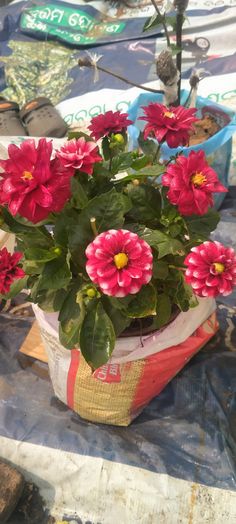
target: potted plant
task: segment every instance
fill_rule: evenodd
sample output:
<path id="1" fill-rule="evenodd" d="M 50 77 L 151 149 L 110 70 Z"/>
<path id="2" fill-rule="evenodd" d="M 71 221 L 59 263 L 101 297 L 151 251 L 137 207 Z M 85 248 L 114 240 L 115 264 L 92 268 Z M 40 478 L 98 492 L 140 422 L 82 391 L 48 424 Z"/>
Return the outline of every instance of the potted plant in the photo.
<path id="1" fill-rule="evenodd" d="M 203 151 L 192 151 L 187 158 L 179 152 L 166 162 L 160 161 L 160 144 L 164 141 L 176 147 L 186 143 L 196 118 L 194 109 L 175 107 L 170 111 L 160 105 L 158 117 L 147 122 L 144 132 L 144 142 L 148 143 L 149 131 L 157 137 L 159 144 L 146 155 L 138 150 L 127 151 L 127 127 L 132 124 L 127 114 L 109 111 L 92 119 L 88 134 L 69 135 L 69 140 L 57 150 L 53 150 L 53 141 L 41 137 L 37 145 L 33 139 L 26 140 L 19 146 L 9 145 L 8 159 L 0 161 L 2 170 L 0 183 L 1 229 L 16 234 L 17 250 L 12 256 L 4 247 L 0 252 L 0 291 L 4 299 L 27 287 L 38 319 L 49 357 L 49 367 L 56 394 L 83 417 L 94 421 L 127 425 L 216 331 L 214 296 L 230 294 L 236 282 L 236 256 L 233 249 L 208 240 L 219 219 L 218 213 L 212 209 L 214 192 L 226 192 L 215 172 L 208 164 Z"/>

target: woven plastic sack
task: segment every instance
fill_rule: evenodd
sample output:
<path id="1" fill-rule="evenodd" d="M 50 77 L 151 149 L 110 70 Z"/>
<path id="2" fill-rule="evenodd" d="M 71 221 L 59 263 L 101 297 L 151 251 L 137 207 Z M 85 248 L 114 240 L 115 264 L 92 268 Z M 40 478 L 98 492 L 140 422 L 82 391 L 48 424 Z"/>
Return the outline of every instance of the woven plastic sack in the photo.
<path id="1" fill-rule="evenodd" d="M 101 367 L 93 373 L 78 350 L 67 351 L 59 342 L 58 331 L 55 326 L 56 314 L 46 314 L 36 306 L 33 306 L 48 356 L 50 375 L 55 393 L 58 398 L 85 419 L 95 422 L 124 426 L 129 425 L 134 418 L 138 416 L 151 399 L 162 391 L 167 384 L 186 364 L 191 357 L 202 348 L 211 337 L 216 333 L 218 326 L 215 314 L 215 302 L 210 299 L 203 299 L 195 311 L 191 310 L 186 313 L 181 313 L 183 327 L 185 323 L 185 314 L 189 320 L 188 324 L 192 327 L 192 333 L 184 341 L 180 342 L 182 335 L 178 324 L 175 320 L 161 332 L 155 332 L 143 338 L 143 347 L 146 352 L 145 357 L 132 360 L 132 352 L 128 352 L 129 357 L 124 358 L 124 352 L 119 346 L 120 342 L 129 344 L 129 348 L 136 347 L 138 342 L 142 355 L 142 345 L 139 337 L 132 337 L 125 339 L 118 339 L 114 351 L 117 355 L 108 364 Z M 163 337 L 166 333 L 166 340 L 175 339 L 177 344 L 170 347 L 163 345 Z M 158 343 L 159 334 L 162 344 Z"/>
<path id="2" fill-rule="evenodd" d="M 204 142 L 190 147 L 169 148 L 166 143 L 161 146 L 162 159 L 167 160 L 182 150 L 185 157 L 192 151 L 204 150 L 207 157 L 208 162 L 217 173 L 224 187 L 228 187 L 228 179 L 232 149 L 232 137 L 236 130 L 236 114 L 231 110 L 201 97 L 197 97 L 197 117 L 209 115 L 213 116 L 221 128 L 216 134 L 208 139 Z M 140 131 L 144 129 L 145 123 L 143 120 L 138 120 L 138 116 L 143 116 L 142 106 L 146 106 L 151 102 L 155 102 L 162 103 L 163 98 L 161 94 L 142 93 L 134 100 L 129 109 L 129 117 L 135 124 L 129 127 L 130 147 L 131 150 L 138 146 L 138 138 Z M 219 208 L 225 196 L 225 192 L 215 195 L 215 207 Z M 184 104 L 189 92 L 183 90 L 181 93 L 181 104 Z"/>
<path id="3" fill-rule="evenodd" d="M 5 247 L 9 250 L 8 251 L 12 253 L 14 251 L 15 239 L 15 235 L 10 233 L 8 233 L 0 229 L 0 250 Z"/>

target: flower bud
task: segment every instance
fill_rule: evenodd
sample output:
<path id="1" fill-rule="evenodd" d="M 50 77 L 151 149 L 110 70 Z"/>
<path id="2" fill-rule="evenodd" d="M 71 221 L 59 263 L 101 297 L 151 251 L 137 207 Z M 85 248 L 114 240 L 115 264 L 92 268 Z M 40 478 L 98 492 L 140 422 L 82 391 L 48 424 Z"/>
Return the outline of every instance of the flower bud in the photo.
<path id="1" fill-rule="evenodd" d="M 138 150 L 134 150 L 132 153 L 132 157 L 134 160 L 138 158 L 139 158 L 140 154 Z"/>
<path id="2" fill-rule="evenodd" d="M 92 288 L 88 288 L 86 292 L 86 293 L 89 298 L 93 298 L 96 297 L 97 293 L 96 289 L 95 289 L 91 287 Z"/>
<path id="3" fill-rule="evenodd" d="M 62 250 L 61 248 L 57 246 L 57 247 L 52 248 L 52 252 L 59 256 L 62 254 Z"/>
<path id="4" fill-rule="evenodd" d="M 112 137 L 112 140 L 118 144 L 121 145 L 123 145 L 125 141 L 123 135 L 120 133 L 116 133 L 118 134 L 114 134 Z"/>

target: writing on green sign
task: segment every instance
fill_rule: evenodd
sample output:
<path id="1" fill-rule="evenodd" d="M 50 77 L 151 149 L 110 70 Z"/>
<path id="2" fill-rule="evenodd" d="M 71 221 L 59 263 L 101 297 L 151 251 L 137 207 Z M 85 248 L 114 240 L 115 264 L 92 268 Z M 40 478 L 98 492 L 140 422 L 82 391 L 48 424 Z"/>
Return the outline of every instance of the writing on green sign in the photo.
<path id="1" fill-rule="evenodd" d="M 125 27 L 125 22 L 112 22 L 107 23 L 99 22 L 93 17 L 82 11 L 65 6 L 63 8 L 59 8 L 53 4 L 49 4 L 46 6 L 37 6 L 25 10 L 21 17 L 20 25 L 22 29 L 29 29 L 57 36 L 61 39 L 70 43 L 90 43 L 96 41 L 98 38 L 107 34 L 114 34 L 122 32 Z"/>

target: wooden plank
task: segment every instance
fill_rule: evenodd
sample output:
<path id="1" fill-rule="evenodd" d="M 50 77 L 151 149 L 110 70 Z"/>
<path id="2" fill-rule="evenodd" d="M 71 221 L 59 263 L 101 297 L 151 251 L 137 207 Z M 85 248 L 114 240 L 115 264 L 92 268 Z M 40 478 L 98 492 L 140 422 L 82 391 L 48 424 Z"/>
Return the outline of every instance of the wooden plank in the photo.
<path id="1" fill-rule="evenodd" d="M 46 363 L 48 362 L 46 351 L 45 351 L 37 321 L 36 320 L 33 324 L 31 329 L 23 343 L 19 351 L 24 354 L 31 357 Z"/>

